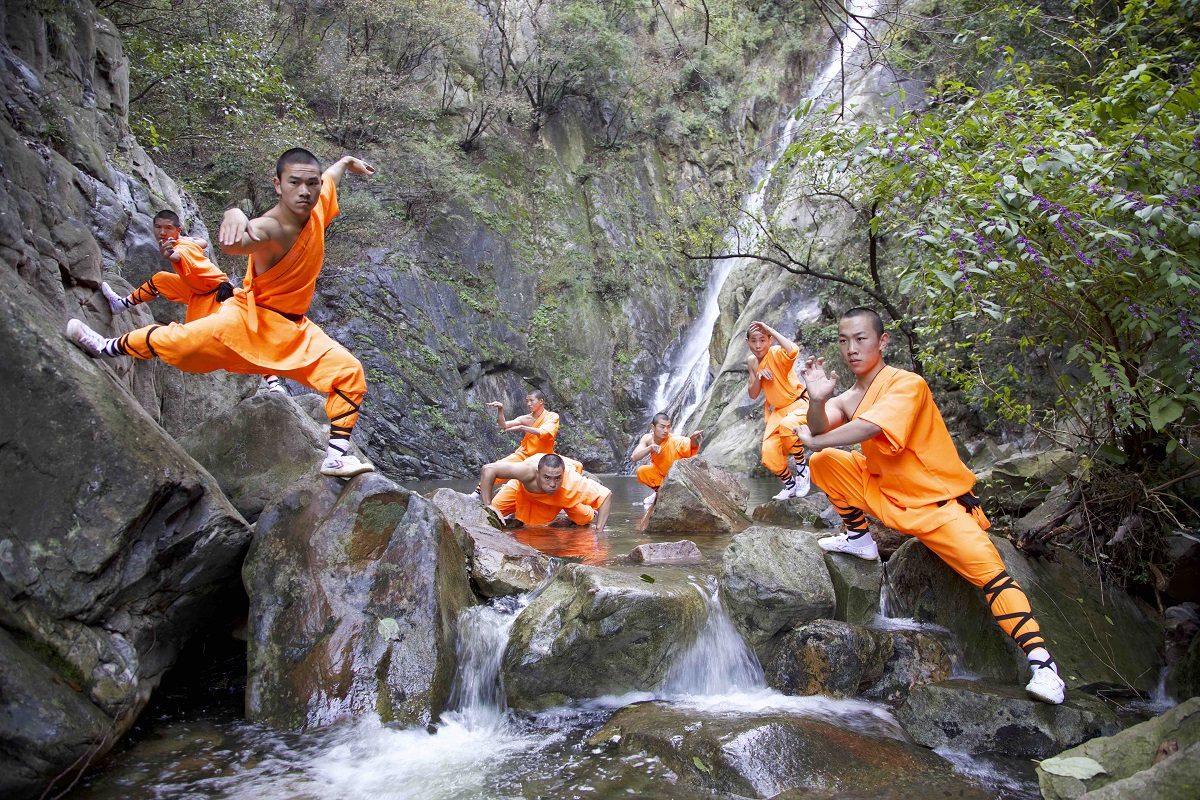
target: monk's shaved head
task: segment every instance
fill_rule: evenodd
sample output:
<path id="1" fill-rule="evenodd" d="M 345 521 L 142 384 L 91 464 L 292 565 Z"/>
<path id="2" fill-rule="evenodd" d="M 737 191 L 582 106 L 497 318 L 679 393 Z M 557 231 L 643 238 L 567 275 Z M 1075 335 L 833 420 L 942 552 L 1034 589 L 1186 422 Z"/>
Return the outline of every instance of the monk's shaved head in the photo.
<path id="1" fill-rule="evenodd" d="M 841 320 L 860 317 L 869 317 L 874 332 L 878 336 L 882 336 L 884 332 L 884 324 L 879 314 L 872 309 L 864 307 L 856 307 L 848 310 L 841 315 Z"/>
<path id="2" fill-rule="evenodd" d="M 532 389 L 527 393 L 527 397 L 530 397 L 537 400 L 545 401 L 545 394 L 542 390 L 538 389 Z"/>
<path id="3" fill-rule="evenodd" d="M 278 158 L 276 168 L 276 174 L 277 178 L 282 178 L 285 167 L 295 164 L 299 164 L 314 165 L 320 172 L 321 168 L 321 164 L 317 157 L 309 151 L 303 148 L 293 148 L 286 151 Z"/>
<path id="4" fill-rule="evenodd" d="M 182 224 L 180 216 L 173 211 L 168 209 L 164 209 L 156 213 L 153 219 L 154 222 L 163 221 L 167 222 L 177 228 L 182 228 Z"/>
<path id="5" fill-rule="evenodd" d="M 565 463 L 560 455 L 554 453 L 550 453 L 542 456 L 538 463 L 537 469 L 540 471 L 545 468 L 562 469 L 565 467 Z"/>
<path id="6" fill-rule="evenodd" d="M 671 419 L 669 415 L 663 412 L 659 412 L 654 415 L 651 421 L 651 425 L 657 424 L 661 422 L 665 422 L 670 423 Z"/>

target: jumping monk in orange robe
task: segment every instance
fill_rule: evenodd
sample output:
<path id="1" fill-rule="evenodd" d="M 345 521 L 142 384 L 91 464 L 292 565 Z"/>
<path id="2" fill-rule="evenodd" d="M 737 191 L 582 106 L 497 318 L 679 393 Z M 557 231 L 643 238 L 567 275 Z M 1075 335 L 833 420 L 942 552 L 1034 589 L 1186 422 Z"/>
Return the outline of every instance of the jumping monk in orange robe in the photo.
<path id="1" fill-rule="evenodd" d="M 330 440 L 320 473 L 345 478 L 375 469 L 372 465 L 348 454 L 349 440 L 367 387 L 361 363 L 306 317 L 324 257 L 325 228 L 338 212 L 337 187 L 346 173 L 373 175 L 374 167 L 348 155 L 322 173 L 319 161 L 310 152 L 296 147 L 284 153 L 277 162 L 274 185 L 279 201 L 266 214 L 250 221 L 239 209 L 227 210 L 220 229 L 220 245 L 226 253 L 250 256 L 243 286 L 213 314 L 184 324 L 151 325 L 108 340 L 78 320 L 69 321 L 66 335 L 92 357 L 127 355 L 140 359 L 159 358 L 187 372 L 207 372 L 219 369 L 240 373 L 281 375 L 327 394 L 326 411 L 330 420 Z"/>
<path id="2" fill-rule="evenodd" d="M 519 431 L 524 434 L 518 448 L 512 453 L 492 463 L 518 463 L 538 454 L 550 453 L 554 451 L 560 420 L 559 414 L 545 409 L 545 393 L 538 389 L 532 389 L 525 398 L 529 413 L 512 420 L 506 420 L 503 402 L 496 401 L 488 402 L 487 406 L 495 410 L 497 414 L 497 422 L 501 431 Z M 474 493 L 479 494 L 479 486 Z"/>
<path id="3" fill-rule="evenodd" d="M 565 511 L 569 519 L 578 526 L 594 523 L 597 531 L 603 530 L 611 508 L 611 490 L 582 474 L 582 463 L 553 453 L 536 455 L 521 462 L 497 462 L 483 466 L 480 477 L 481 498 L 494 525 L 498 527 L 513 527 L 512 520 L 529 525 L 543 525 L 552 522 L 561 511 Z M 508 481 L 493 497 L 492 492 L 494 481 L 503 479 Z"/>
<path id="4" fill-rule="evenodd" d="M 107 301 L 114 317 L 138 305 L 160 297 L 186 306 L 185 323 L 213 314 L 222 303 L 233 295 L 234 287 L 225 273 L 210 260 L 206 254 L 207 242 L 201 239 L 184 236 L 181 219 L 173 210 L 165 209 L 158 212 L 153 219 L 153 226 L 162 256 L 172 264 L 175 272 L 159 271 L 127 296 L 121 296 L 105 282 L 101 282 L 101 290 Z M 269 391 L 287 393 L 282 380 L 275 375 L 265 375 L 263 380 Z"/>
<path id="5" fill-rule="evenodd" d="M 796 344 L 763 322 L 754 321 L 747 330 L 747 343 L 751 352 L 746 361 L 748 376 L 747 392 L 752 399 L 765 395 L 764 413 L 765 423 L 761 452 L 762 464 L 782 481 L 784 487 L 773 499 L 784 499 L 807 495 L 811 486 L 802 445 L 795 433 L 795 428 L 805 422 L 808 403 L 806 391 L 797 378 L 793 368 L 800 349 Z M 797 468 L 794 475 L 789 464 L 789 455 Z"/>
<path id="6" fill-rule="evenodd" d="M 870 309 L 856 308 L 846 312 L 839 322 L 839 347 L 844 360 L 856 379 L 853 386 L 836 397 L 836 374 L 825 372 L 823 359 L 808 359 L 802 371 L 809 393 L 808 423 L 796 432 L 809 452 L 812 480 L 824 491 L 843 520 L 845 533 L 818 541 L 823 549 L 870 559 L 878 559 L 878 548 L 871 537 L 864 514 L 870 514 L 891 528 L 915 536 L 964 579 L 981 589 L 998 624 L 1026 653 L 1034 674 L 1025 689 L 1036 698 L 1054 704 L 1063 702 L 1065 688 L 1023 590 L 1008 574 L 999 553 L 984 531 L 991 526 L 972 492 L 976 477 L 961 461 L 926 382 L 918 375 L 885 364 L 882 353 L 889 340 L 879 316 Z M 862 452 L 827 449 L 860 443 Z"/>
<path id="7" fill-rule="evenodd" d="M 651 505 L 672 464 L 681 459 L 692 457 L 698 453 L 703 430 L 698 430 L 685 437 L 671 433 L 672 421 L 666 413 L 658 412 L 652 419 L 650 432 L 642 436 L 637 445 L 630 455 L 630 461 L 637 462 L 649 455 L 651 463 L 637 467 L 636 474 L 637 480 L 654 491 L 643 503 L 645 505 Z"/>

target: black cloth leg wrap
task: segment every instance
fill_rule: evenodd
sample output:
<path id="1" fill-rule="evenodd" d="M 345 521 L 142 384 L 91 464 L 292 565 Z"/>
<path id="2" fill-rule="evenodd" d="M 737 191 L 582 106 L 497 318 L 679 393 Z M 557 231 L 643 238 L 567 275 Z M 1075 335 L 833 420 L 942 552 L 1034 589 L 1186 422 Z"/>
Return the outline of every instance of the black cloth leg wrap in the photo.
<path id="1" fill-rule="evenodd" d="M 1020 585 L 1003 570 L 981 588 L 989 607 L 998 622 L 1011 619 L 1019 620 L 1009 634 L 1027 655 L 1034 649 L 1045 646 L 1045 641 L 1040 631 L 1031 631 L 1024 633 L 1019 633 L 1022 627 L 1033 620 L 1032 612 L 1017 612 L 1006 614 L 995 614 L 994 604 L 1002 592 L 1009 589 L 1015 590 L 1025 595 Z"/>

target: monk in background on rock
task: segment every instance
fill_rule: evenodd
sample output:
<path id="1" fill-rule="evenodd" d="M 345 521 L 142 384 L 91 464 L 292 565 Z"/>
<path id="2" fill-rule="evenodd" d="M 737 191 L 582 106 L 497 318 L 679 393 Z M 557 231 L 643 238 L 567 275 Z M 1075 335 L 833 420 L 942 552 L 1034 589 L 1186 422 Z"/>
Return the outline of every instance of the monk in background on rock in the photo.
<path id="1" fill-rule="evenodd" d="M 208 258 L 206 252 L 208 244 L 205 240 L 184 235 L 182 223 L 179 216 L 172 210 L 165 209 L 155 213 L 153 225 L 161 256 L 171 263 L 175 272 L 159 271 L 127 296 L 121 296 L 105 282 L 101 282 L 101 290 L 114 316 L 159 297 L 186 306 L 185 323 L 208 316 L 216 311 L 222 303 L 233 295 L 234 287 L 224 272 Z M 264 382 L 269 391 L 287 393 L 282 380 L 276 375 L 265 375 Z"/>
<path id="2" fill-rule="evenodd" d="M 533 389 L 525 397 L 528 413 L 511 420 L 506 420 L 503 402 L 496 401 L 488 402 L 487 406 L 496 412 L 498 426 L 502 432 L 519 431 L 523 436 L 518 448 L 511 454 L 493 463 L 518 463 L 538 454 L 552 453 L 555 449 L 560 420 L 559 414 L 545 409 L 545 393 L 539 389 Z M 473 495 L 479 495 L 481 487 L 477 487 Z"/>
<path id="3" fill-rule="evenodd" d="M 156 357 L 184 371 L 202 373 L 221 369 L 239 373 L 280 375 L 327 394 L 326 411 L 330 421 L 330 437 L 320 474 L 344 478 L 375 470 L 372 465 L 349 454 L 350 438 L 367 388 L 361 362 L 306 317 L 323 262 L 326 227 L 338 213 L 337 187 L 347 172 L 368 176 L 376 171 L 369 163 L 347 155 L 323 172 L 317 158 L 307 150 L 296 148 L 284 152 L 277 161 L 274 186 L 279 202 L 262 216 L 251 220 L 238 208 L 225 212 L 218 240 L 224 253 L 249 256 L 244 284 L 214 314 L 182 324 L 153 324 L 115 338 L 104 337 L 76 318 L 68 321 L 67 337 L 92 357 L 128 356 L 143 360 Z"/>
<path id="4" fill-rule="evenodd" d="M 666 413 L 658 412 L 652 418 L 650 432 L 642 436 L 637 445 L 630 455 L 630 461 L 637 462 L 649 455 L 650 464 L 639 466 L 636 471 L 637 480 L 651 489 L 653 493 L 643 501 L 643 505 L 650 506 L 655 501 L 657 493 L 673 463 L 681 459 L 693 457 L 698 453 L 703 430 L 697 430 L 686 436 L 671 434 L 672 420 Z"/>
<path id="5" fill-rule="evenodd" d="M 765 395 L 764 411 L 765 423 L 761 451 L 761 463 L 782 481 L 784 488 L 772 498 L 776 500 L 807 496 L 811 486 L 803 446 L 795 433 L 795 428 L 804 423 L 808 404 L 806 391 L 797 378 L 793 369 L 800 350 L 795 343 L 762 321 L 753 321 L 747 332 L 747 344 L 751 352 L 746 361 L 748 376 L 747 392 L 752 399 Z M 788 457 L 796 466 L 796 473 L 792 472 Z"/>
<path id="6" fill-rule="evenodd" d="M 807 359 L 802 371 L 810 397 L 807 421 L 796 433 L 810 453 L 811 476 L 843 519 L 844 534 L 818 540 L 823 550 L 877 560 L 878 548 L 870 534 L 865 514 L 869 513 L 894 530 L 914 536 L 966 580 L 981 590 L 998 624 L 1024 651 L 1033 671 L 1025 690 L 1041 701 L 1057 705 L 1065 699 L 1065 685 L 1048 650 L 1024 590 L 1008 574 L 999 554 L 984 530 L 991 526 L 972 491 L 976 476 L 962 463 L 926 382 L 918 375 L 885 364 L 882 354 L 890 339 L 878 314 L 869 308 L 853 308 L 841 316 L 838 338 L 840 352 L 856 383 L 836 397 L 836 373 L 826 373 L 823 359 Z M 831 449 L 860 443 L 861 453 Z"/>
<path id="7" fill-rule="evenodd" d="M 611 490 L 599 483 L 584 476 L 582 463 L 555 453 L 539 454 L 520 462 L 497 462 L 483 466 L 480 476 L 481 498 L 492 524 L 497 528 L 515 527 L 519 524 L 540 525 L 550 524 L 563 510 L 571 522 L 577 525 L 594 524 L 597 532 L 603 530 L 611 509 Z M 493 497 L 493 486 L 496 480 L 508 480 Z"/>

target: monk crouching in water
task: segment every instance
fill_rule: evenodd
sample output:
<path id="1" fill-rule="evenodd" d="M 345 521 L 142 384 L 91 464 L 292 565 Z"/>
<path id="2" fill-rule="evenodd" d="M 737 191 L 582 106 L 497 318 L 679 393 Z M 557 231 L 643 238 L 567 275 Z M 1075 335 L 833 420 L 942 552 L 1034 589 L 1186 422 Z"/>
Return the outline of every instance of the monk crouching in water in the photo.
<path id="1" fill-rule="evenodd" d="M 686 436 L 671 434 L 672 421 L 666 413 L 658 412 L 652 419 L 650 432 L 642 436 L 634 450 L 630 455 L 630 461 L 636 462 L 649 455 L 650 464 L 639 466 L 636 471 L 637 480 L 652 490 L 652 494 L 642 502 L 644 506 L 652 505 L 663 482 L 673 463 L 684 458 L 690 458 L 698 453 L 703 430 L 697 430 Z"/>
<path id="2" fill-rule="evenodd" d="M 597 533 L 604 529 L 612 504 L 611 490 L 584 475 L 581 463 L 555 453 L 539 454 L 520 462 L 497 462 L 483 466 L 480 476 L 481 499 L 486 508 L 491 523 L 498 528 L 515 527 L 519 524 L 544 525 L 553 521 L 562 510 L 575 525 L 593 524 Z M 493 485 L 496 480 L 509 481 L 493 496 Z"/>
<path id="3" fill-rule="evenodd" d="M 323 172 L 315 155 L 296 147 L 279 156 L 274 186 L 279 201 L 264 215 L 251 220 L 237 208 L 225 212 L 220 231 L 219 244 L 225 253 L 249 256 L 244 285 L 213 314 L 182 324 L 150 325 L 115 338 L 104 337 L 76 318 L 68 321 L 67 337 L 92 357 L 128 356 L 143 360 L 156 357 L 184 371 L 202 373 L 222 369 L 233 372 L 287 377 L 327 395 L 326 411 L 330 421 L 330 436 L 320 474 L 344 478 L 375 470 L 371 464 L 348 454 L 350 439 L 367 388 L 361 362 L 306 317 L 323 262 L 326 227 L 338 213 L 337 187 L 347 172 L 370 176 L 375 168 L 361 160 L 347 155 Z"/>
<path id="4" fill-rule="evenodd" d="M 809 392 L 808 422 L 796 431 L 808 453 L 812 481 L 823 490 L 843 520 L 844 534 L 819 540 L 822 549 L 874 560 L 880 556 L 864 515 L 869 513 L 891 528 L 917 538 L 962 577 L 981 590 L 998 624 L 1024 650 L 1033 672 L 1025 691 L 1050 705 L 1064 702 L 1065 685 L 1051 656 L 1024 591 L 1008 574 L 998 551 L 984 531 L 991 526 L 972 491 L 976 476 L 962 463 L 926 382 L 920 376 L 885 364 L 882 353 L 890 340 L 877 313 L 867 308 L 853 308 L 840 317 L 838 341 L 842 358 L 855 377 L 854 385 L 836 397 L 836 374 L 825 372 L 823 359 L 808 359 L 801 371 Z M 830 449 L 860 443 L 861 453 Z"/>

